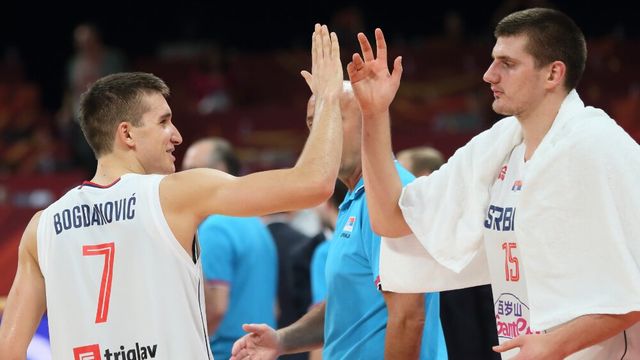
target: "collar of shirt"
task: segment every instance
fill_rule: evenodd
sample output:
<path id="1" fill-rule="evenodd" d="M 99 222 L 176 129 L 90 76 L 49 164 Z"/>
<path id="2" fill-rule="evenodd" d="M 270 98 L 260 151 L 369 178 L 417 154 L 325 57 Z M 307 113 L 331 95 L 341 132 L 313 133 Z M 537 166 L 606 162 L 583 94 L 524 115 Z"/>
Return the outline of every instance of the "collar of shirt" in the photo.
<path id="1" fill-rule="evenodd" d="M 342 210 L 348 206 L 350 202 L 361 196 L 364 192 L 364 178 L 361 176 L 354 189 L 354 190 L 348 192 L 344 199 L 342 203 L 340 204 L 339 209 Z"/>

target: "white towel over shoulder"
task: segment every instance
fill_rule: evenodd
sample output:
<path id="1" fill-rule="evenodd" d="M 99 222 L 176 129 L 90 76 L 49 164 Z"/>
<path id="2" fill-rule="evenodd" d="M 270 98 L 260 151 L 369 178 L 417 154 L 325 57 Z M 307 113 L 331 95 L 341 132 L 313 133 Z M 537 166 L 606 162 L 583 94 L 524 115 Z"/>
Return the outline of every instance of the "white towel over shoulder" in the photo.
<path id="1" fill-rule="evenodd" d="M 548 329 L 581 315 L 597 313 L 621 314 L 640 309 L 640 173 L 640 146 L 601 110 L 585 106 L 573 90 L 564 101 L 552 126 L 530 161 L 519 201 L 515 231 L 524 261 L 531 312 L 532 328 L 539 330 Z M 380 274 L 381 285 L 384 290 L 400 292 L 419 292 L 445 290 L 490 283 L 484 250 L 483 225 L 491 187 L 509 153 L 522 139 L 521 128 L 516 118 L 510 117 L 502 120 L 457 151 L 447 164 L 430 176 L 418 178 L 404 189 L 400 201 L 404 217 L 415 235 L 397 239 L 383 238 L 381 247 Z"/>

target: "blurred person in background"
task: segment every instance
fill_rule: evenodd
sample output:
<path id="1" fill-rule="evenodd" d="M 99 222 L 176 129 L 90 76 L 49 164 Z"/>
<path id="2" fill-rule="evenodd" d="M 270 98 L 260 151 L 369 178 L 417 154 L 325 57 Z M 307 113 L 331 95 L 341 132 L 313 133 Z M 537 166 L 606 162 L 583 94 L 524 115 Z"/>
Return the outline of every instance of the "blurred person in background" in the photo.
<path id="1" fill-rule="evenodd" d="M 231 349 L 234 342 L 244 335 L 242 324 L 249 322 L 261 322 L 275 326 L 276 322 L 275 315 L 277 280 L 277 255 L 274 241 L 266 227 L 258 217 L 235 217 L 219 215 L 212 215 L 205 219 L 198 229 L 198 240 L 200 245 L 205 286 L 205 296 L 207 323 L 213 355 L 217 359 L 228 359 L 231 355 Z M 229 142 L 220 138 L 205 138 L 195 142 L 188 148 L 183 161 L 183 170 L 198 168 L 209 168 L 218 170 L 239 177 L 241 165 Z"/>
<path id="2" fill-rule="evenodd" d="M 425 146 L 420 147 L 416 147 L 402 150 L 397 153 L 396 158 L 399 163 L 408 170 L 416 177 L 429 175 L 434 171 L 440 168 L 445 162 L 443 155 L 436 148 Z"/>
<path id="3" fill-rule="evenodd" d="M 311 303 L 311 286 L 309 274 L 310 254 L 318 243 L 318 237 L 310 237 L 303 233 L 301 227 L 295 224 L 296 219 L 300 219 L 301 211 L 268 215 L 263 217 L 274 240 L 278 251 L 278 309 L 277 328 L 285 327 L 292 324 L 307 312 Z M 308 360 L 308 353 L 304 353 L 286 354 L 279 357 L 283 360 Z M 316 215 L 311 212 L 312 217 Z"/>
<path id="4" fill-rule="evenodd" d="M 82 133 L 77 117 L 82 94 L 97 80 L 107 75 L 124 71 L 127 67 L 125 56 L 119 49 L 105 45 L 99 30 L 95 24 L 87 23 L 81 23 L 74 28 L 73 37 L 75 52 L 68 62 L 66 72 L 66 88 L 63 98 L 62 105 L 57 114 L 58 128 L 64 138 L 71 147 L 72 157 L 72 165 L 81 168 L 86 171 L 88 176 L 92 175 L 96 167 L 96 160 L 90 147 Z"/>

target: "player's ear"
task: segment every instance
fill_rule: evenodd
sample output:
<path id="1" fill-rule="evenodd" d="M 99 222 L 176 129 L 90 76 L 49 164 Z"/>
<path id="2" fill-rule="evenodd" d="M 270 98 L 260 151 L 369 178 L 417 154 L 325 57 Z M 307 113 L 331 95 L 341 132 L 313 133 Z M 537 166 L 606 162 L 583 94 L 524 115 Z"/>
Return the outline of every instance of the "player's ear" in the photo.
<path id="1" fill-rule="evenodd" d="M 563 85 L 566 75 L 566 65 L 561 61 L 553 61 L 548 67 L 546 83 L 547 83 L 547 88 L 551 89 Z"/>
<path id="2" fill-rule="evenodd" d="M 133 128 L 132 124 L 126 121 L 121 121 L 118 125 L 116 129 L 116 141 L 131 147 L 135 146 L 135 138 L 133 132 L 134 126 Z"/>

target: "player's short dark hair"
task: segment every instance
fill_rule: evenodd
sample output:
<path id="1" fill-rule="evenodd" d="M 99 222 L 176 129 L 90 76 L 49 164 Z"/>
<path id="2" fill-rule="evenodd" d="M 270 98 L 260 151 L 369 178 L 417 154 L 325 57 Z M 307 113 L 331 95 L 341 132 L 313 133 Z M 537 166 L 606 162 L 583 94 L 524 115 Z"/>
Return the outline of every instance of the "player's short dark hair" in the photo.
<path id="1" fill-rule="evenodd" d="M 113 150 L 113 143 L 117 126 L 121 121 L 128 121 L 134 126 L 140 126 L 142 115 L 148 110 L 142 101 L 143 95 L 157 93 L 165 97 L 169 96 L 170 91 L 164 81 L 152 74 L 139 72 L 130 72 L 126 73 L 118 73 L 106 76 L 96 81 L 81 97 L 79 111 L 77 115 L 83 132 L 96 157 L 109 153 Z"/>
<path id="2" fill-rule="evenodd" d="M 586 41 L 583 33 L 571 18 L 557 10 L 546 8 L 532 8 L 512 13 L 502 19 L 496 27 L 494 34 L 496 38 L 525 34 L 528 39 L 527 50 L 534 58 L 538 67 L 544 66 L 556 61 L 561 61 L 566 65 L 565 88 L 569 90 L 576 88 L 584 72 L 587 55 Z"/>

